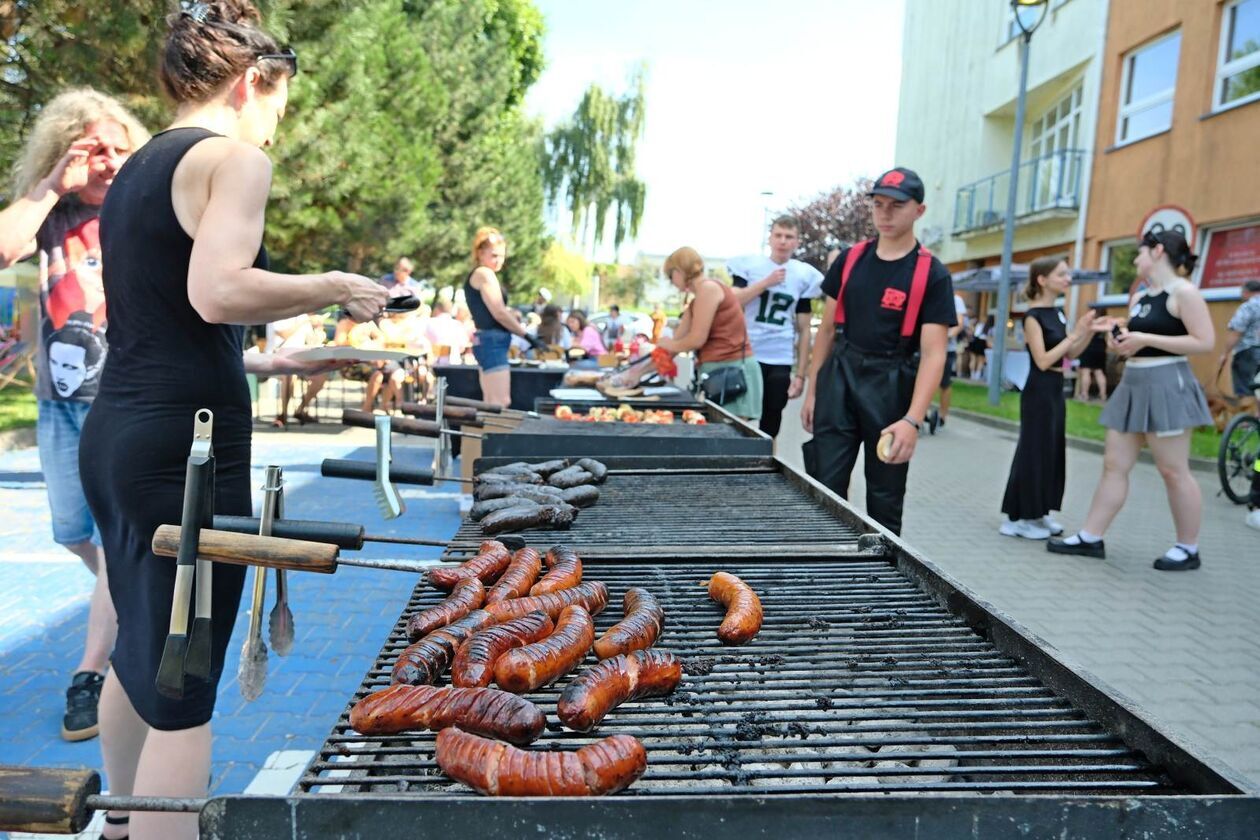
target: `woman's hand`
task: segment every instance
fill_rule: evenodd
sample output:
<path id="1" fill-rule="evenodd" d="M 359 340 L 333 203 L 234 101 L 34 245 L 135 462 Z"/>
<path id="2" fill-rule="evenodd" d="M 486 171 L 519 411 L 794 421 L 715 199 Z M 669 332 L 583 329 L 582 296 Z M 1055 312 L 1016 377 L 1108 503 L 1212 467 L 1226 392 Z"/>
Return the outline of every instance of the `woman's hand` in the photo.
<path id="1" fill-rule="evenodd" d="M 90 173 L 89 166 L 89 156 L 99 143 L 99 138 L 92 136 L 75 141 L 58 161 L 51 172 L 42 182 L 43 186 L 53 192 L 59 197 L 81 190 L 87 185 Z"/>
<path id="2" fill-rule="evenodd" d="M 1143 348 L 1150 346 L 1150 335 L 1142 332 L 1130 332 L 1126 328 L 1119 337 L 1112 342 L 1115 352 L 1122 357 L 1128 358 Z"/>
<path id="3" fill-rule="evenodd" d="M 815 400 L 815 395 L 813 389 L 807 392 L 803 401 L 800 414 L 802 425 L 805 431 L 811 434 L 813 433 Z"/>
<path id="4" fill-rule="evenodd" d="M 788 387 L 787 394 L 789 400 L 797 398 L 803 393 L 805 382 L 804 377 L 799 374 L 793 374 Z"/>
<path id="5" fill-rule="evenodd" d="M 342 304 L 352 320 L 361 323 L 377 318 L 381 315 L 389 300 L 389 292 L 377 282 L 365 276 L 338 271 L 326 272 L 326 277 L 341 285 L 343 289 Z"/>
<path id="6" fill-rule="evenodd" d="M 1081 340 L 1095 331 L 1093 327 L 1094 322 L 1099 319 L 1095 310 L 1088 308 L 1085 312 L 1078 320 L 1073 331 L 1073 336 L 1074 342 Z"/>

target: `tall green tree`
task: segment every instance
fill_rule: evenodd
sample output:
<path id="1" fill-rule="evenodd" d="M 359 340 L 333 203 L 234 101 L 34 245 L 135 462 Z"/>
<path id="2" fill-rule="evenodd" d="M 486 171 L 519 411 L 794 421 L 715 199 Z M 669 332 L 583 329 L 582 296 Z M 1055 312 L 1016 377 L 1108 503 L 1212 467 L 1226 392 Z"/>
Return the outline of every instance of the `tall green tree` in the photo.
<path id="1" fill-rule="evenodd" d="M 557 126 L 547 135 L 543 153 L 543 172 L 548 201 L 561 204 L 571 217 L 573 238 L 592 250 L 602 242 L 609 212 L 615 212 L 614 249 L 618 250 L 625 239 L 636 236 L 643 211 L 646 188 L 635 172 L 636 145 L 643 132 L 645 107 L 644 72 L 640 66 L 632 75 L 628 91 L 617 97 L 596 84 L 588 87 L 572 117 Z"/>

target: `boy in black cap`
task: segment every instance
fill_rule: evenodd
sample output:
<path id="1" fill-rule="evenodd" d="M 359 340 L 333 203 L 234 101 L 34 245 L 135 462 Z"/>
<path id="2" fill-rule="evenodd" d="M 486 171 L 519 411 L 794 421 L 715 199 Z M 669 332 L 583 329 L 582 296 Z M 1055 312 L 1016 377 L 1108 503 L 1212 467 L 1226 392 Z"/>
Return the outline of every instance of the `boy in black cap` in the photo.
<path id="1" fill-rule="evenodd" d="M 810 474 L 845 498 L 859 448 L 864 446 L 868 515 L 894 533 L 900 533 L 908 464 L 915 450 L 919 430 L 941 379 L 946 357 L 947 330 L 956 324 L 951 273 L 914 238 L 914 223 L 925 211 L 923 182 L 912 170 L 898 167 L 882 175 L 870 191 L 873 221 L 879 236 L 845 249 L 830 267 L 821 288 L 827 300 L 816 343 L 802 415 L 803 426 L 815 436 L 806 446 L 806 461 Z"/>

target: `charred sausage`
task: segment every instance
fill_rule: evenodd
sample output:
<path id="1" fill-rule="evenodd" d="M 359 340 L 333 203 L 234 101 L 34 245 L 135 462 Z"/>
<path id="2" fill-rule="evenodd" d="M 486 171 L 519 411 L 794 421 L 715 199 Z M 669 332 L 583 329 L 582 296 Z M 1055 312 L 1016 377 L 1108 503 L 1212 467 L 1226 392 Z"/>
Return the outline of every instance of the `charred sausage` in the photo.
<path id="1" fill-rule="evenodd" d="M 556 459 L 548 461 L 525 465 L 532 471 L 544 477 L 548 477 L 552 474 L 560 471 L 570 466 L 570 461 L 566 459 Z"/>
<path id="2" fill-rule="evenodd" d="M 480 523 L 483 533 L 487 535 L 492 535 L 509 531 L 539 528 L 554 530 L 566 530 L 571 526 L 577 515 L 577 508 L 563 503 L 538 505 L 530 507 L 518 506 L 494 512 L 483 518 Z"/>
<path id="3" fill-rule="evenodd" d="M 541 571 L 542 559 L 537 550 L 527 547 L 516 551 L 508 568 L 493 587 L 487 592 L 485 602 L 492 603 L 525 596 Z"/>
<path id="4" fill-rule="evenodd" d="M 577 461 L 576 464 L 586 470 L 592 477 L 597 484 L 603 484 L 607 477 L 607 467 L 601 462 L 588 458 L 582 458 Z"/>
<path id="5" fill-rule="evenodd" d="M 479 521 L 491 513 L 511 507 L 530 507 L 535 506 L 539 503 L 514 495 L 499 498 L 475 502 L 470 509 L 469 518 L 474 521 Z"/>
<path id="6" fill-rule="evenodd" d="M 483 794 L 493 796 L 594 796 L 614 793 L 628 787 L 644 773 L 647 762 L 646 750 L 636 738 L 626 735 L 614 735 L 571 752 L 549 751 L 527 751 L 453 728 L 447 728 L 437 733 L 436 760 L 443 772 Z"/>
<path id="7" fill-rule="evenodd" d="M 351 727 L 362 735 L 384 735 L 419 729 L 437 731 L 456 725 L 466 731 L 520 745 L 528 744 L 536 740 L 545 728 L 545 716 L 534 704 L 510 693 L 488 688 L 464 688 L 400 685 L 395 685 L 362 698 L 351 708 L 349 719 Z"/>
<path id="8" fill-rule="evenodd" d="M 511 495 L 521 495 L 529 493 L 544 495 L 551 498 L 559 499 L 562 492 L 561 488 L 551 487 L 547 485 L 508 481 L 495 481 L 487 483 L 478 484 L 475 488 L 473 494 L 476 500 L 486 500 Z"/>
<path id="9" fill-rule="evenodd" d="M 580 583 L 582 579 L 582 566 L 580 558 L 572 549 L 562 545 L 555 545 L 546 553 L 547 574 L 529 590 L 529 595 L 536 596 L 571 588 Z"/>
<path id="10" fill-rule="evenodd" d="M 652 647 L 662 630 L 664 622 L 664 612 L 655 596 L 646 590 L 638 587 L 633 587 L 626 591 L 623 602 L 624 619 L 606 632 L 595 642 L 594 649 L 597 657 L 602 660 L 632 651 Z"/>
<path id="11" fill-rule="evenodd" d="M 724 572 L 716 572 L 708 582 L 708 593 L 711 598 L 725 606 L 727 610 L 726 616 L 717 631 L 718 638 L 725 644 L 738 645 L 748 642 L 759 632 L 763 618 L 763 611 L 759 598 L 753 590 L 737 576 Z"/>
<path id="12" fill-rule="evenodd" d="M 437 605 L 414 614 L 408 619 L 407 630 L 409 640 L 414 642 L 433 631 L 467 615 L 474 610 L 480 608 L 486 600 L 487 592 L 480 579 L 472 576 L 456 583 L 449 596 Z"/>
<path id="13" fill-rule="evenodd" d="M 608 593 L 606 585 L 599 581 L 588 581 L 571 588 L 547 594 L 504 601 L 488 606 L 487 610 L 497 621 L 504 622 L 539 610 L 556 619 L 565 607 L 574 604 L 582 606 L 592 615 L 598 615 L 608 603 Z"/>
<path id="14" fill-rule="evenodd" d="M 491 583 L 505 570 L 511 559 L 511 552 L 500 542 L 493 540 L 482 541 L 478 554 L 456 567 L 443 567 L 431 569 L 428 574 L 428 580 L 434 587 L 446 591 L 451 591 L 459 581 L 471 577 L 476 577 L 484 583 Z"/>
<path id="15" fill-rule="evenodd" d="M 581 485 L 563 491 L 561 497 L 562 501 L 580 508 L 583 507 L 588 507 L 594 504 L 598 501 L 600 494 L 599 489 L 592 485 Z"/>
<path id="16" fill-rule="evenodd" d="M 682 670 L 681 662 L 674 654 L 658 650 L 637 650 L 631 653 L 619 655 L 601 662 L 582 672 L 566 686 L 557 703 L 557 715 L 565 725 L 578 732 L 587 732 L 595 728 L 610 711 L 625 702 L 645 697 L 663 696 L 673 692 L 681 680 Z"/>
<path id="17" fill-rule="evenodd" d="M 447 626 L 433 632 L 406 648 L 399 657 L 392 669 L 392 683 L 412 685 L 436 683 L 451 663 L 459 647 L 475 633 L 495 624 L 495 618 L 483 610 L 474 610 L 466 616 Z"/>
<path id="18" fill-rule="evenodd" d="M 515 462 L 488 469 L 475 477 L 475 481 L 482 482 L 492 482 L 505 478 L 522 481 L 526 483 L 542 483 L 542 474 L 524 462 Z"/>
<path id="19" fill-rule="evenodd" d="M 496 660 L 509 650 L 538 641 L 551 633 L 554 628 L 553 619 L 540 612 L 536 612 L 485 629 L 473 635 L 459 647 L 452 664 L 452 684 L 458 687 L 486 687 L 492 679 Z"/>
<path id="20" fill-rule="evenodd" d="M 508 651 L 498 658 L 494 667 L 495 682 L 504 690 L 516 693 L 524 693 L 552 683 L 579 666 L 594 641 L 594 623 L 589 613 L 580 605 L 570 605 L 562 611 L 553 633 L 541 641 Z"/>
<path id="21" fill-rule="evenodd" d="M 546 482 L 553 487 L 565 489 L 595 482 L 593 476 L 582 467 L 574 465 L 551 475 Z"/>

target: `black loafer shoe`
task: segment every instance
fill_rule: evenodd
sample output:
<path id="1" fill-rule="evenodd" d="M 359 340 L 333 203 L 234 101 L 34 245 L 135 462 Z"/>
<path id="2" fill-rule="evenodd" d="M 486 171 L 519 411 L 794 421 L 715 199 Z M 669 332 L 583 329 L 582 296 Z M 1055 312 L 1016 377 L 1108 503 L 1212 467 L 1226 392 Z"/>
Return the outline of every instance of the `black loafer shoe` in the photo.
<path id="1" fill-rule="evenodd" d="M 1070 544 L 1062 539 L 1052 539 L 1047 542 L 1047 552 L 1059 554 L 1081 556 L 1099 559 L 1105 559 L 1105 541 L 1101 540 L 1093 543 L 1082 542 L 1075 544 Z"/>
<path id="2" fill-rule="evenodd" d="M 105 676 L 91 671 L 76 672 L 72 680 L 72 684 L 66 693 L 66 712 L 63 719 L 62 738 L 68 741 L 81 741 L 96 737 L 98 733 L 98 703 Z"/>
<path id="3" fill-rule="evenodd" d="M 1175 560 L 1165 556 L 1158 558 L 1154 561 L 1153 567 L 1157 570 L 1168 571 L 1182 571 L 1198 569 L 1201 565 L 1200 557 L 1197 552 L 1188 556 L 1183 560 Z"/>

